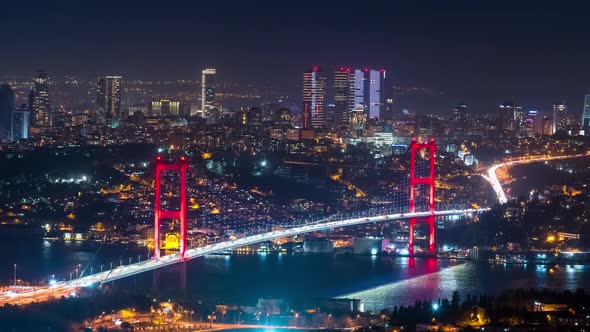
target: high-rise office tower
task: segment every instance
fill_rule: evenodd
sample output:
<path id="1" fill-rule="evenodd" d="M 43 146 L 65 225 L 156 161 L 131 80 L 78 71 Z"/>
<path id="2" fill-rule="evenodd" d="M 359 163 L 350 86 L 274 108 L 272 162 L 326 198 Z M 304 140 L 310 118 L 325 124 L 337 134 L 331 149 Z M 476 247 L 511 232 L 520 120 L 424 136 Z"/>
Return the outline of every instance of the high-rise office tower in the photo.
<path id="1" fill-rule="evenodd" d="M 385 103 L 384 84 L 386 73 L 384 69 L 378 70 L 373 70 L 365 69 L 361 70 L 357 69 L 354 74 L 355 82 L 355 107 L 362 105 L 369 118 L 373 118 L 377 119 L 381 117 L 382 108 L 385 112 Z"/>
<path id="2" fill-rule="evenodd" d="M 325 99 L 325 77 L 320 69 L 316 66 L 309 70 L 303 73 L 303 128 L 321 128 L 324 123 Z"/>
<path id="3" fill-rule="evenodd" d="M 14 94 L 12 90 L 9 85 L 1 85 L 0 88 L 0 141 L 6 140 L 10 138 L 11 119 L 12 113 L 14 109 Z"/>
<path id="4" fill-rule="evenodd" d="M 19 109 L 17 109 L 12 112 L 11 127 L 11 140 L 15 142 L 24 139 L 28 138 L 30 123 L 30 114 L 27 108 L 27 104 L 23 104 Z"/>
<path id="5" fill-rule="evenodd" d="M 473 120 L 471 114 L 469 113 L 467 105 L 464 103 L 459 103 L 453 108 L 453 112 L 452 121 L 454 124 L 454 126 L 458 133 L 468 133 L 471 129 Z"/>
<path id="6" fill-rule="evenodd" d="M 515 115 L 515 108 L 513 102 L 505 102 L 498 107 L 499 114 L 498 129 L 506 131 L 514 131 L 517 129 Z"/>
<path id="7" fill-rule="evenodd" d="M 584 99 L 584 103 L 582 117 L 582 129 L 584 129 L 586 135 L 590 134 L 588 131 L 590 130 L 590 94 L 586 94 Z"/>
<path id="8" fill-rule="evenodd" d="M 350 115 L 354 107 L 354 73 L 348 68 L 341 67 L 335 71 L 334 78 L 334 118 L 336 126 L 340 126 L 347 125 L 350 119 Z"/>
<path id="9" fill-rule="evenodd" d="M 205 117 L 207 115 L 207 111 L 215 107 L 216 105 L 215 82 L 216 69 L 209 68 L 202 70 L 201 87 L 201 111 Z"/>
<path id="10" fill-rule="evenodd" d="M 522 130 L 527 137 L 531 137 L 543 135 L 543 120 L 545 119 L 544 115 L 535 110 L 529 110 L 523 122 L 523 130 Z"/>
<path id="11" fill-rule="evenodd" d="M 31 123 L 32 127 L 40 128 L 41 127 L 52 127 L 52 116 L 49 102 L 48 85 L 48 78 L 45 72 L 38 70 L 34 79 L 34 86 L 29 95 L 29 110 L 31 117 Z"/>
<path id="12" fill-rule="evenodd" d="M 116 126 L 121 115 L 122 87 L 122 76 L 103 76 L 98 78 L 97 85 L 96 114 L 97 123 L 104 124 L 111 126 Z"/>
<path id="13" fill-rule="evenodd" d="M 553 133 L 554 133 L 567 130 L 567 106 L 564 101 L 563 103 L 555 104 L 553 106 Z"/>

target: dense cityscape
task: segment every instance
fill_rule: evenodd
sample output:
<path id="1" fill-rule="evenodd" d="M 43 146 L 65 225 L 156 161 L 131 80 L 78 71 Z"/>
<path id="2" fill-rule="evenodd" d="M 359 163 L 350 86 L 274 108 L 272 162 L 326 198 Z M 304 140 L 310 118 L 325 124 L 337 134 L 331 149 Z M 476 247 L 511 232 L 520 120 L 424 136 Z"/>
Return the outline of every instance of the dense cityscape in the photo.
<path id="1" fill-rule="evenodd" d="M 289 5 L 291 14 L 269 5 L 219 5 L 173 4 L 176 19 L 162 18 L 158 29 L 139 25 L 163 5 L 122 6 L 120 16 L 78 6 L 44 5 L 37 8 L 14 4 L 14 12 L 27 8 L 38 21 L 10 37 L 14 45 L 33 39 L 30 30 L 50 42 L 39 46 L 51 56 L 22 56 L 3 55 L 0 72 L 0 234 L 3 256 L 0 262 L 0 331 L 228 331 L 344 330 L 361 332 L 428 331 L 585 331 L 590 329 L 590 88 L 587 79 L 557 77 L 548 64 L 546 74 L 562 87 L 547 94 L 549 84 L 531 74 L 529 85 L 540 89 L 529 95 L 529 86 L 514 87 L 502 66 L 541 65 L 547 55 L 526 53 L 538 43 L 551 43 L 557 38 L 579 40 L 579 12 L 540 3 L 537 11 L 523 13 L 527 6 L 468 4 L 462 0 L 444 5 L 430 3 L 419 9 L 404 5 L 365 5 L 384 21 L 351 30 L 333 17 L 322 23 L 293 25 L 301 16 L 316 19 L 334 11 L 334 6 L 319 6 L 309 14 L 306 5 Z M 502 29 L 489 33 L 489 18 L 497 11 L 522 18 L 522 31 L 534 35 L 517 48 L 509 38 L 502 50 L 523 52 L 494 61 L 479 57 L 481 70 L 490 74 L 479 83 L 464 81 L 447 73 L 464 49 L 450 51 L 426 35 L 419 39 L 432 46 L 443 69 L 429 77 L 416 72 L 416 79 L 409 79 L 404 64 L 387 46 L 375 46 L 375 57 L 341 53 L 337 41 L 358 41 L 357 32 L 372 33 L 411 49 L 422 49 L 402 37 L 383 37 L 399 23 L 385 13 L 393 10 L 401 25 L 417 19 L 435 36 L 439 28 L 457 36 L 449 44 L 480 45 L 455 23 L 462 18 L 492 42 L 521 33 Z M 161 59 L 174 57 L 177 48 L 191 53 L 183 38 L 192 38 L 192 29 L 217 28 L 210 37 L 195 33 L 204 50 L 194 62 L 178 53 L 178 62 L 149 57 L 128 57 L 132 49 L 150 48 L 154 40 L 162 43 Z M 299 39 L 292 29 L 300 29 L 319 50 L 297 59 Z M 93 38 L 121 51 L 119 58 L 101 52 L 83 57 L 73 55 L 94 50 Z M 557 17 L 563 24 L 547 35 L 542 18 Z M 44 30 L 45 11 L 56 17 L 69 18 Z M 200 21 L 191 11 L 208 7 L 212 12 Z M 355 18 L 344 4 L 340 18 Z M 334 28 L 349 33 L 346 37 L 333 36 Z M 456 22 L 444 27 L 436 24 L 442 19 Z M 463 59 L 464 72 L 476 65 Z M 235 44 L 220 45 L 213 35 Z M 116 29 L 101 24 L 111 18 Z M 112 37 L 95 37 L 100 30 Z M 136 68 L 164 66 L 153 71 Z M 63 44 L 62 35 L 74 44 Z M 590 54 L 585 45 L 579 54 Z"/>

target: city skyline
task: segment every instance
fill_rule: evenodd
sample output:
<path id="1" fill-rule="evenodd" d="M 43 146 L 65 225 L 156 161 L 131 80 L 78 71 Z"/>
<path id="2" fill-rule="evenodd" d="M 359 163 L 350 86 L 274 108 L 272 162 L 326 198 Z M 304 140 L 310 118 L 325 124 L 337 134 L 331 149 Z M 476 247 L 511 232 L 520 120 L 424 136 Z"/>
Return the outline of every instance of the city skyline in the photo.
<path id="1" fill-rule="evenodd" d="M 0 56 L 0 222 L 0 331 L 106 331 L 133 330 L 264 331 L 284 329 L 349 331 L 353 332 L 582 330 L 590 326 L 590 98 L 590 45 L 587 41 L 589 4 L 552 1 L 426 0 L 418 2 L 254 1 L 94 1 L 86 2 L 33 0 L 2 5 Z"/>
<path id="2" fill-rule="evenodd" d="M 510 2 L 478 3 L 456 1 L 443 5 L 428 1 L 421 6 L 395 4 L 366 6 L 359 16 L 365 24 L 347 27 L 341 23 L 354 18 L 355 8 L 352 4 L 327 3 L 313 6 L 286 4 L 286 9 L 261 3 L 257 6 L 228 2 L 208 6 L 171 2 L 168 9 L 177 15 L 164 18 L 161 24 L 147 24 L 147 20 L 158 13 L 159 7 L 153 3 L 127 3 L 117 5 L 118 13 L 104 31 L 101 22 L 111 16 L 105 9 L 114 3 L 88 4 L 82 7 L 73 3 L 51 4 L 39 3 L 27 6 L 27 14 L 33 18 L 31 27 L 15 30 L 16 22 L 11 16 L 2 23 L 11 32 L 0 49 L 4 55 L 19 48 L 19 57 L 4 56 L 0 69 L 2 75 L 28 76 L 39 67 L 56 76 L 75 73 L 89 78 L 112 73 L 140 79 L 198 79 L 201 70 L 211 66 L 220 68 L 219 79 L 275 85 L 293 95 L 298 95 L 300 90 L 295 84 L 301 70 L 317 64 L 330 72 L 339 66 L 385 68 L 396 85 L 428 87 L 447 97 L 453 103 L 461 101 L 490 112 L 501 100 L 518 100 L 519 104 L 540 108 L 565 99 L 572 109 L 582 109 L 583 99 L 575 96 L 584 95 L 589 87 L 584 75 L 590 70 L 586 61 L 590 52 L 584 41 L 584 28 L 579 17 L 586 7 L 582 4 L 556 8 L 549 2 Z M 8 11 L 17 12 L 24 9 L 17 4 L 7 4 Z M 305 22 L 317 22 L 324 27 L 314 35 L 313 24 Z M 355 44 L 371 46 L 354 48 Z M 163 51 L 153 52 L 154 47 Z"/>

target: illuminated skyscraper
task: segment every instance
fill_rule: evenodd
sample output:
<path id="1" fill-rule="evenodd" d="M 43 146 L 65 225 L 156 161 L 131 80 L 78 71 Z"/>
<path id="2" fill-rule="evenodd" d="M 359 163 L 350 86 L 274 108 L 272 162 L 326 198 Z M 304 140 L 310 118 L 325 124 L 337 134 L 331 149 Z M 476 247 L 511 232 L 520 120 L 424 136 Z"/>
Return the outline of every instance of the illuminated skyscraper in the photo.
<path id="1" fill-rule="evenodd" d="M 384 84 L 386 73 L 384 69 L 378 70 L 373 70 L 365 69 L 361 70 L 357 69 L 354 73 L 355 85 L 355 106 L 357 109 L 360 104 L 370 118 L 380 119 L 382 111 L 385 112 L 385 103 Z"/>
<path id="2" fill-rule="evenodd" d="M 553 133 L 554 133 L 567 130 L 567 106 L 564 101 L 563 103 L 553 105 Z"/>
<path id="3" fill-rule="evenodd" d="M 7 85 L 2 85 L 0 88 L 0 141 L 8 139 L 10 131 L 11 125 L 11 119 L 12 113 L 14 109 L 14 95 L 12 89 Z"/>
<path id="4" fill-rule="evenodd" d="M 38 70 L 34 79 L 34 86 L 29 95 L 29 110 L 31 117 L 31 123 L 32 127 L 40 128 L 43 127 L 52 127 L 52 116 L 49 102 L 48 87 L 48 78 L 45 72 Z"/>
<path id="5" fill-rule="evenodd" d="M 11 140 L 16 142 L 22 139 L 28 139 L 30 120 L 30 114 L 27 109 L 27 105 L 25 104 L 18 109 L 12 112 L 11 127 Z"/>
<path id="6" fill-rule="evenodd" d="M 116 127 L 120 118 L 121 112 L 122 90 L 122 76 L 104 76 L 99 78 L 97 83 L 96 116 L 97 122 L 101 124 L 106 124 L 110 126 Z"/>
<path id="7" fill-rule="evenodd" d="M 338 126 L 347 125 L 350 119 L 350 115 L 355 106 L 354 101 L 354 73 L 348 68 L 342 67 L 335 71 L 334 78 L 334 87 L 335 91 L 334 100 L 335 104 L 334 111 L 335 125 Z"/>
<path id="8" fill-rule="evenodd" d="M 325 78 L 321 70 L 317 66 L 303 73 L 303 128 L 321 128 L 324 123 L 325 99 Z"/>
<path id="9" fill-rule="evenodd" d="M 517 129 L 515 115 L 515 108 L 513 102 L 505 102 L 497 108 L 499 112 L 498 123 L 498 129 L 506 131 L 514 131 Z"/>
<path id="10" fill-rule="evenodd" d="M 201 86 L 201 111 L 205 117 L 207 115 L 207 111 L 215 107 L 216 107 L 215 81 L 216 69 L 209 68 L 202 71 Z"/>
<path id="11" fill-rule="evenodd" d="M 582 118 L 582 128 L 587 132 L 584 134 L 589 135 L 588 130 L 590 130 L 590 94 L 586 94 L 584 100 L 584 104 Z"/>

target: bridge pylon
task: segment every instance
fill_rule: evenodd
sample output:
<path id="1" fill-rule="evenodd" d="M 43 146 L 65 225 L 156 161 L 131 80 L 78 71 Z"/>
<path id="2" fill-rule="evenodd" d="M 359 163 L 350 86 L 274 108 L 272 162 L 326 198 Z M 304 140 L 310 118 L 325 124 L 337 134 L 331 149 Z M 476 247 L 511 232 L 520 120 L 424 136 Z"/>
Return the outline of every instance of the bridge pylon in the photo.
<path id="1" fill-rule="evenodd" d="M 186 251 L 187 215 L 186 175 L 190 168 L 185 156 L 181 156 L 179 161 L 175 162 L 165 162 L 159 154 L 155 162 L 156 173 L 155 174 L 155 193 L 154 216 L 154 256 L 156 259 L 160 258 L 160 225 L 162 219 L 178 219 L 180 222 L 180 234 L 179 247 L 180 257 L 184 260 Z M 162 171 L 176 171 L 180 173 L 180 210 L 163 210 L 160 203 L 161 199 L 161 175 Z"/>
<path id="2" fill-rule="evenodd" d="M 410 145 L 411 155 L 410 184 L 410 213 L 415 213 L 415 189 L 416 185 L 429 185 L 429 210 L 430 214 L 427 218 L 427 222 L 429 229 L 429 246 L 428 248 L 430 256 L 435 254 L 435 157 L 437 149 L 434 139 L 427 143 L 417 143 L 414 139 Z M 429 154 L 429 175 L 426 177 L 416 177 L 415 164 L 416 166 L 416 152 L 422 149 L 427 149 Z M 416 223 L 416 218 L 410 218 L 409 225 L 409 246 L 408 250 L 410 255 L 414 255 L 414 227 Z"/>

